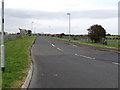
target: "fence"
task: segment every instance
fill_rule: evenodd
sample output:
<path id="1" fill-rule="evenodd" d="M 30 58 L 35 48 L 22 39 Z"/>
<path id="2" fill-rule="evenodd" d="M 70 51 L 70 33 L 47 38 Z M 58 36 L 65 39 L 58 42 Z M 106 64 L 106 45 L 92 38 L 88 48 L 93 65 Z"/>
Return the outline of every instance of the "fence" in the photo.
<path id="1" fill-rule="evenodd" d="M 4 39 L 5 41 L 17 38 L 21 37 L 21 35 L 4 35 Z M 0 40 L 1 43 L 1 38 Z M 1 37 L 1 34 L 0 36 Z"/>
<path id="2" fill-rule="evenodd" d="M 91 42 L 91 41 L 87 36 L 83 37 L 79 36 L 71 36 L 70 38 L 71 40 L 75 40 L 87 42 Z M 69 39 L 69 37 L 67 36 L 62 36 L 64 37 L 62 38 Z"/>

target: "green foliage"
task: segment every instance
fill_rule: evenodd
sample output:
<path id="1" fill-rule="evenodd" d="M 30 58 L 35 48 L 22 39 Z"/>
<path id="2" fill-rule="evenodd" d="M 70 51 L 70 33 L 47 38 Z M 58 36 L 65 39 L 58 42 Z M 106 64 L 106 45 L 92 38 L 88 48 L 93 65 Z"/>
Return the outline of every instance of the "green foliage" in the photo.
<path id="1" fill-rule="evenodd" d="M 96 25 L 98 24 L 91 26 L 88 30 L 88 32 L 89 30 L 88 35 L 92 41 L 93 42 L 97 43 L 98 41 L 98 43 L 103 39 L 101 38 L 105 38 L 106 34 L 106 32 L 104 28 L 100 25 Z"/>

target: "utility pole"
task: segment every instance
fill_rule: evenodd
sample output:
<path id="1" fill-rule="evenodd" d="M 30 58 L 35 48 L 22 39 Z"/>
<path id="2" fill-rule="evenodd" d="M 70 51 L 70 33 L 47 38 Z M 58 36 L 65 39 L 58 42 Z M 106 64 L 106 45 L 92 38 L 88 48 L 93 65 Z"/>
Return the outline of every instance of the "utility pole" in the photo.
<path id="1" fill-rule="evenodd" d="M 70 38 L 71 26 L 71 13 L 67 13 L 67 14 L 69 17 L 69 44 L 70 42 Z"/>
<path id="2" fill-rule="evenodd" d="M 4 0 L 2 0 L 2 23 L 1 30 L 2 28 L 1 33 L 1 69 L 3 73 L 5 70 L 5 66 L 4 62 L 5 64 L 5 59 L 4 46 Z"/>

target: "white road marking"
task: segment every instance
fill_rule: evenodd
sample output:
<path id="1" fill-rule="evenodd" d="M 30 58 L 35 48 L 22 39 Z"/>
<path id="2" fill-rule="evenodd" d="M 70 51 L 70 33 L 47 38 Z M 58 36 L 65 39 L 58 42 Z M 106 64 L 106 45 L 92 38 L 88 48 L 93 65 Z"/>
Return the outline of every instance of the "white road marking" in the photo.
<path id="1" fill-rule="evenodd" d="M 65 50 L 63 50 L 59 48 L 56 48 L 59 50 L 63 52 Z"/>
<path id="2" fill-rule="evenodd" d="M 76 54 L 74 55 L 78 56 L 80 55 Z"/>
<path id="3" fill-rule="evenodd" d="M 49 44 L 52 44 L 50 43 L 52 42 L 48 41 Z"/>
<path id="4" fill-rule="evenodd" d="M 56 47 L 54 46 L 56 45 L 52 44 L 53 47 Z"/>
<path id="5" fill-rule="evenodd" d="M 49 40 L 48 43 L 50 43 Z"/>
<path id="6" fill-rule="evenodd" d="M 59 76 L 57 75 L 59 74 L 54 74 L 55 77 Z"/>
<path id="7" fill-rule="evenodd" d="M 48 43 L 52 45 L 54 47 L 55 47 L 54 43 L 53 45 L 49 40 Z"/>
<path id="8" fill-rule="evenodd" d="M 47 42 L 52 45 L 53 47 L 57 47 L 49 41 Z M 58 50 L 63 52 L 65 50 L 63 50 L 59 48 L 57 48 Z"/>
<path id="9" fill-rule="evenodd" d="M 75 56 L 79 56 L 90 59 L 94 59 L 95 61 L 95 58 L 90 57 L 82 55 L 75 54 Z M 119 65 L 120 65 L 120 63 L 112 62 L 112 64 Z"/>
<path id="10" fill-rule="evenodd" d="M 44 76 L 44 73 L 42 73 L 41 76 Z"/>
<path id="11" fill-rule="evenodd" d="M 119 63 L 113 62 L 112 63 L 112 64 L 119 65 L 120 65 Z"/>
<path id="12" fill-rule="evenodd" d="M 74 54 L 77 56 L 79 56 L 90 59 L 94 59 L 95 61 L 95 58 L 90 57 L 82 55 Z"/>

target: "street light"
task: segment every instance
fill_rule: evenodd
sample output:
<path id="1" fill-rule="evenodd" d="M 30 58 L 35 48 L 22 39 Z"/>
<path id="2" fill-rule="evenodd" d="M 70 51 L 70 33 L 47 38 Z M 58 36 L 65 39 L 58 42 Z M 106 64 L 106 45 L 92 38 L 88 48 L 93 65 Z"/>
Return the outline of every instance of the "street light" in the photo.
<path id="1" fill-rule="evenodd" d="M 33 28 L 33 24 L 34 22 L 32 20 L 31 25 L 31 31 Z"/>
<path id="2" fill-rule="evenodd" d="M 33 24 L 34 22 L 32 20 L 31 25 L 31 30 L 33 33 Z"/>
<path id="3" fill-rule="evenodd" d="M 49 26 L 49 32 L 51 35 L 51 26 Z"/>
<path id="4" fill-rule="evenodd" d="M 71 19 L 70 21 L 71 17 L 71 13 L 67 13 L 67 14 L 69 17 L 69 44 L 70 42 L 70 37 L 71 25 Z"/>
<path id="5" fill-rule="evenodd" d="M 1 33 L 1 69 L 3 73 L 5 70 L 4 61 L 5 57 L 4 59 L 5 55 L 4 54 L 4 0 L 2 0 L 2 13 L 1 11 L 2 15 L 2 19 L 1 22 L 2 20 Z"/>

